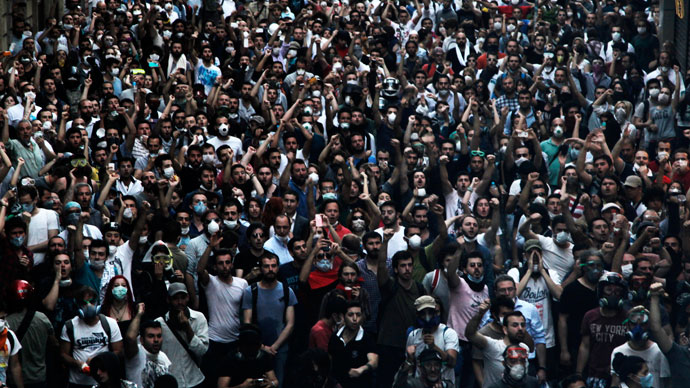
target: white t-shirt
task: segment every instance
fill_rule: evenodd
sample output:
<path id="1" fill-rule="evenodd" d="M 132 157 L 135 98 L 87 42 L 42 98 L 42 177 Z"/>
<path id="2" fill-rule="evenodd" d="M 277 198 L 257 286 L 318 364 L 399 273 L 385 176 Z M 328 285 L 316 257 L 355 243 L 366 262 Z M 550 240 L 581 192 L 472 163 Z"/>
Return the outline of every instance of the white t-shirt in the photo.
<path id="1" fill-rule="evenodd" d="M 486 347 L 481 350 L 483 361 L 483 372 L 484 386 L 487 387 L 491 386 L 496 382 L 501 380 L 504 369 L 503 360 L 503 353 L 507 347 L 503 339 L 493 339 L 486 336 Z M 529 351 L 527 345 L 521 343 L 520 346 Z"/>
<path id="2" fill-rule="evenodd" d="M 650 373 L 652 373 L 654 380 L 653 387 L 663 387 L 664 385 L 661 380 L 663 378 L 667 378 L 671 376 L 669 364 L 667 359 L 660 349 L 657 343 L 653 343 L 650 347 L 642 351 L 633 350 L 627 342 L 614 349 L 611 355 L 611 361 L 613 364 L 613 360 L 616 353 L 621 353 L 627 356 L 635 355 L 646 361 Z M 613 366 L 611 363 L 611 374 L 614 374 Z"/>
<path id="3" fill-rule="evenodd" d="M 387 259 L 392 259 L 393 255 L 397 252 L 407 250 L 408 246 L 404 239 L 405 231 L 405 227 L 399 225 L 399 229 L 388 242 Z M 384 228 L 382 227 L 375 230 L 383 239 L 383 232 Z"/>
<path id="4" fill-rule="evenodd" d="M 228 140 L 223 140 L 217 137 L 213 137 L 205 142 L 212 145 L 216 151 L 223 145 L 228 145 L 233 151 L 234 161 L 239 161 L 243 154 L 242 145 L 242 141 L 236 137 L 230 136 Z"/>
<path id="5" fill-rule="evenodd" d="M 445 351 L 452 350 L 459 352 L 459 342 L 457 333 L 451 328 L 441 323 L 433 334 L 434 334 L 434 344 Z M 416 345 L 415 356 L 417 357 L 429 346 L 424 344 L 422 329 L 414 329 L 408 336 L 406 346 Z M 444 365 L 442 368 L 442 375 L 444 380 L 455 381 L 455 375 L 454 368 L 449 368 Z M 418 369 L 415 373 L 419 376 L 420 372 Z"/>
<path id="6" fill-rule="evenodd" d="M 48 241 L 49 237 L 48 233 L 52 230 L 56 232 L 59 231 L 59 220 L 58 215 L 55 211 L 41 208 L 39 208 L 37 214 L 32 216 L 29 224 L 27 245 L 31 246 Z M 43 262 L 46 253 L 40 253 L 38 252 L 33 254 L 34 265 L 37 265 Z"/>
<path id="7" fill-rule="evenodd" d="M 231 284 L 224 283 L 217 276 L 209 275 L 209 282 L 205 290 L 209 308 L 209 339 L 216 342 L 227 343 L 238 340 L 240 322 L 241 304 L 244 289 L 248 287 L 247 281 L 238 277 L 233 277 Z"/>
<path id="8" fill-rule="evenodd" d="M 72 343 L 72 356 L 76 361 L 84 362 L 98 354 L 109 350 L 109 344 L 123 341 L 121 333 L 116 320 L 106 316 L 110 331 L 110 339 L 108 339 L 107 333 L 102 326 L 99 318 L 94 326 L 87 325 L 82 319 L 76 317 L 71 320 L 74 328 L 74 343 Z M 95 380 L 75 368 L 70 368 L 69 379 L 71 383 L 83 385 L 96 385 Z M 67 332 L 67 325 L 63 326 L 60 339 L 67 342 L 71 342 Z"/>
<path id="9" fill-rule="evenodd" d="M 22 347 L 20 342 L 12 330 L 7 329 L 8 335 L 6 340 L 6 344 L 8 348 L 7 354 L 4 352 L 0 352 L 0 380 L 4 385 L 7 381 L 6 376 L 6 372 L 9 366 L 9 359 L 13 356 L 18 354 Z M 10 341 L 10 335 L 13 338 Z M 14 344 L 14 346 L 11 345 Z"/>
<path id="10" fill-rule="evenodd" d="M 135 384 L 139 388 L 153 388 L 156 379 L 160 376 L 167 374 L 172 363 L 164 352 L 161 351 L 157 354 L 149 353 L 139 342 L 138 347 L 138 353 L 132 358 L 126 360 L 125 365 L 127 379 Z"/>
<path id="11" fill-rule="evenodd" d="M 554 326 L 551 310 L 551 296 L 545 280 L 541 275 L 538 278 L 530 277 L 524 290 L 518 297 L 522 300 L 535 306 L 541 319 L 545 334 L 545 345 L 548 349 L 556 345 Z M 516 284 L 519 284 L 520 280 L 519 270 L 516 268 L 512 268 L 508 271 L 508 275 L 512 277 Z M 547 269 L 549 275 L 556 284 L 560 284 L 561 280 L 553 269 Z"/>
<path id="12" fill-rule="evenodd" d="M 567 273 L 571 271 L 575 262 L 573 254 L 573 244 L 570 242 L 567 248 L 562 248 L 556 245 L 552 237 L 545 237 L 541 235 L 537 235 L 542 248 L 543 260 L 545 268 L 554 270 L 557 274 L 559 279 L 564 279 Z"/>

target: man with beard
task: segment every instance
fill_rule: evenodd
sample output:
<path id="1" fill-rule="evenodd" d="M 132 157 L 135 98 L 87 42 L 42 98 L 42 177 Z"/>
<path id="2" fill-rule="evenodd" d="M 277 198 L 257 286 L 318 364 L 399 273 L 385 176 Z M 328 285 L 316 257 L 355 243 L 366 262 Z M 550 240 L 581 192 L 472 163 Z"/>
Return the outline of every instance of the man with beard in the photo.
<path id="1" fill-rule="evenodd" d="M 485 313 L 490 309 L 490 300 L 484 300 L 478 307 L 477 312 L 468 323 L 463 334 L 471 343 L 474 346 L 481 349 L 484 363 L 484 387 L 492 386 L 495 382 L 500 381 L 499 378 L 504 370 L 503 360 L 504 350 L 511 348 L 518 348 L 524 350 L 524 357 L 527 359 L 528 347 L 524 342 L 527 335 L 525 318 L 521 312 L 517 311 L 513 311 L 506 314 L 503 318 L 503 327 L 504 337 L 500 339 L 494 339 L 479 333 L 478 328 L 480 322 Z M 523 376 L 526 376 L 526 370 L 523 370 Z M 462 380 L 464 385 L 466 380 Z"/>
<path id="2" fill-rule="evenodd" d="M 130 324 L 124 339 L 126 377 L 138 387 L 147 388 L 153 388 L 157 378 L 168 373 L 172 363 L 165 353 L 161 351 L 163 336 L 163 331 L 160 322 L 152 321 L 141 322 L 145 309 L 145 303 L 139 303 L 137 307 L 137 312 Z"/>
<path id="3" fill-rule="evenodd" d="M 383 226 L 375 230 L 379 235 L 384 236 L 386 230 L 391 230 L 393 234 L 390 239 L 386 240 L 387 259 L 389 260 L 398 252 L 407 250 L 408 244 L 405 240 L 405 227 L 399 224 L 398 219 L 398 212 L 397 212 L 394 201 L 388 201 L 379 206 L 381 213 Z"/>
<path id="4" fill-rule="evenodd" d="M 449 300 L 450 304 L 448 316 L 448 326 L 454 329 L 458 334 L 462 354 L 471 354 L 471 345 L 465 331 L 471 318 L 478 312 L 478 308 L 482 302 L 489 297 L 489 289 L 485 281 L 484 273 L 485 269 L 484 260 L 481 253 L 476 250 L 462 254 L 463 250 L 458 248 L 447 269 L 450 296 Z M 471 357 L 467 357 L 463 362 L 461 376 L 461 381 L 472 383 L 473 378 Z M 464 274 L 459 277 L 457 271 L 460 264 Z M 485 310 L 481 312 L 481 317 L 488 309 L 488 303 Z"/>
<path id="5" fill-rule="evenodd" d="M 168 78 L 175 74 L 179 72 L 184 73 L 185 71 L 191 69 L 187 61 L 185 54 L 183 54 L 183 45 L 182 41 L 174 40 L 170 46 L 170 54 L 166 60 L 161 64 L 166 70 L 166 75 Z"/>
<path id="6" fill-rule="evenodd" d="M 577 360 L 576 373 L 587 376 L 588 387 L 604 386 L 610 378 L 611 362 L 611 356 L 614 349 L 626 342 L 626 326 L 622 323 L 627 317 L 627 313 L 623 310 L 624 300 L 628 291 L 627 283 L 620 274 L 612 272 L 606 272 L 600 279 L 597 285 L 597 296 L 599 300 L 599 306 L 587 312 L 583 317 L 580 334 L 581 340 Z"/>
<path id="7" fill-rule="evenodd" d="M 135 166 L 134 176 L 136 179 L 140 179 L 144 171 L 152 170 L 156 157 L 158 156 L 162 148 L 162 142 L 159 136 L 149 136 L 146 141 L 146 149 L 148 150 L 148 154 L 145 155 L 136 159 Z"/>
<path id="8" fill-rule="evenodd" d="M 528 333 L 534 341 L 534 347 L 536 351 L 529 354 L 530 359 L 540 383 L 546 381 L 546 360 L 545 331 L 540 314 L 536 307 L 532 304 L 516 298 L 517 283 L 508 275 L 500 275 L 494 284 L 495 292 L 497 296 L 502 296 L 507 297 L 514 301 L 515 305 L 515 311 L 520 311 L 526 319 L 526 328 Z M 487 315 L 484 319 L 488 319 Z"/>
<path id="9" fill-rule="evenodd" d="M 414 308 L 414 301 L 425 293 L 423 286 L 415 281 L 412 276 L 413 259 L 408 251 L 397 252 L 392 259 L 394 277 L 390 278 L 387 266 L 387 251 L 385 247 L 394 235 L 394 230 L 386 228 L 384 232 L 383 243 L 384 248 L 379 250 L 377 274 L 377 278 L 382 300 L 379 305 L 379 325 L 378 340 L 380 361 L 377 382 L 380 386 L 389 386 L 397 370 L 404 359 L 407 329 L 416 322 L 416 312 Z"/>
<path id="10" fill-rule="evenodd" d="M 186 286 L 182 283 L 172 283 L 168 288 L 168 296 L 169 310 L 164 317 L 160 317 L 155 320 L 160 323 L 163 330 L 163 341 L 161 349 L 168 356 L 174 367 L 170 372 L 176 379 L 179 387 L 190 388 L 201 384 L 205 378 L 199 367 L 201 358 L 207 351 L 209 342 L 208 331 L 208 326 L 205 316 L 200 312 L 188 308 L 189 297 Z"/>
<path id="11" fill-rule="evenodd" d="M 239 332 L 242 297 L 244 290 L 248 285 L 247 281 L 241 278 L 232 276 L 233 256 L 229 249 L 219 249 L 220 242 L 225 239 L 217 233 L 210 236 L 209 243 L 197 265 L 199 284 L 203 287 L 208 305 L 209 317 L 209 348 L 204 357 L 202 369 L 209 382 L 216 382 L 217 376 L 218 360 L 226 354 L 234 351 Z M 212 250 L 214 254 L 214 267 L 216 275 L 208 274 L 207 265 Z"/>
<path id="12" fill-rule="evenodd" d="M 193 144 L 188 147 L 186 157 L 185 156 L 186 164 L 181 168 L 183 169 L 179 173 L 183 188 L 183 193 L 188 193 L 193 191 L 198 188 L 199 176 L 200 174 L 199 169 L 202 164 L 202 156 L 201 147 L 197 144 Z"/>
<path id="13" fill-rule="evenodd" d="M 548 365 L 553 361 L 557 360 L 556 351 L 556 341 L 552 312 L 552 299 L 559 300 L 563 290 L 562 286 L 553 280 L 557 275 L 553 270 L 544 268 L 541 246 L 538 240 L 527 240 L 524 246 L 523 260 L 526 264 L 521 271 L 513 267 L 508 273 L 518 285 L 516 292 L 520 299 L 533 305 L 537 308 L 545 332 L 546 360 L 546 370 L 555 370 L 556 365 Z"/>
<path id="14" fill-rule="evenodd" d="M 381 300 L 381 294 L 378 285 L 377 273 L 378 269 L 378 257 L 382 244 L 382 237 L 374 231 L 369 231 L 362 238 L 362 245 L 366 252 L 366 256 L 357 262 L 362 278 L 361 287 L 366 290 L 369 295 L 369 310 L 372 314 L 364 324 L 365 329 L 373 333 L 378 333 L 378 327 L 377 323 L 378 317 L 379 304 Z M 386 271 L 390 274 L 390 264 L 386 263 Z"/>
<path id="15" fill-rule="evenodd" d="M 195 68 L 195 84 L 203 84 L 205 89 L 205 94 L 209 95 L 217 77 L 221 75 L 221 72 L 219 68 L 213 64 L 214 57 L 212 49 L 207 46 L 201 49 L 201 60 L 196 59 Z"/>
<path id="16" fill-rule="evenodd" d="M 460 254 L 478 253 L 483 260 L 483 265 L 482 276 L 484 276 L 487 284 L 493 284 L 494 279 L 493 264 L 493 258 L 491 252 L 485 247 L 477 242 L 477 238 L 479 231 L 477 220 L 473 215 L 466 215 L 461 220 L 461 228 L 458 234 L 460 235 L 456 240 L 459 245 L 459 249 L 458 250 Z M 490 295 L 493 296 L 493 290 L 492 287 L 489 291 Z M 499 209 L 493 209 L 496 211 Z"/>
<path id="17" fill-rule="evenodd" d="M 267 252 L 261 259 L 261 281 L 245 288 L 242 300 L 243 323 L 254 323 L 258 325 L 262 333 L 261 337 L 262 349 L 268 352 L 275 357 L 275 373 L 278 381 L 282 383 L 289 349 L 288 342 L 294 328 L 294 306 L 298 303 L 295 294 L 286 284 L 278 281 L 277 276 L 279 266 L 278 257 Z"/>
<path id="18" fill-rule="evenodd" d="M 303 159 L 296 159 L 293 153 L 288 158 L 288 164 L 280 177 L 280 186 L 281 190 L 286 191 L 290 189 L 297 193 L 299 197 L 297 212 L 300 216 L 309 218 L 309 212 L 307 202 L 307 190 L 314 190 L 314 197 L 316 197 L 316 188 L 310 188 L 307 183 L 308 172 L 306 164 Z M 343 158 L 340 163 L 343 169 L 347 168 Z"/>

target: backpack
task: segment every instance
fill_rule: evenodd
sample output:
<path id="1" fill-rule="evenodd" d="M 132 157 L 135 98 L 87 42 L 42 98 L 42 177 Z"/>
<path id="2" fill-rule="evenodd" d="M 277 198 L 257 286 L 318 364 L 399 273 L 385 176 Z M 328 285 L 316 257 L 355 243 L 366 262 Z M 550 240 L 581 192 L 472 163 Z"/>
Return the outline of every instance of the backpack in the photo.
<path id="1" fill-rule="evenodd" d="M 258 316 L 257 310 L 258 290 L 258 283 L 254 283 L 251 285 L 252 303 L 252 323 L 257 324 Z M 283 296 L 282 300 L 284 301 L 283 320 L 283 323 L 286 323 L 286 311 L 289 305 L 289 295 L 290 289 L 288 285 L 284 282 L 280 282 L 283 288 Z"/>
<path id="2" fill-rule="evenodd" d="M 110 338 L 111 340 L 111 331 L 110 326 L 105 315 L 101 314 L 98 314 L 99 321 L 105 332 L 107 337 L 109 350 L 111 347 Z M 72 320 L 68 320 L 65 324 L 66 330 L 67 335 L 73 345 L 75 341 L 74 328 L 74 324 Z"/>

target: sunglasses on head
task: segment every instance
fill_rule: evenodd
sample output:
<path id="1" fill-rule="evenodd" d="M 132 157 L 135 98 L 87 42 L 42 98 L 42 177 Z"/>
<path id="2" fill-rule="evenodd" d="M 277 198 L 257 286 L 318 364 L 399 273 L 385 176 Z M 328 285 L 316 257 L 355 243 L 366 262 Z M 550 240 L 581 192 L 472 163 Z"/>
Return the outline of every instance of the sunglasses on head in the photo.
<path id="1" fill-rule="evenodd" d="M 483 158 L 485 156 L 485 152 L 484 152 L 480 150 L 473 150 L 470 152 L 471 156 L 478 156 Z"/>

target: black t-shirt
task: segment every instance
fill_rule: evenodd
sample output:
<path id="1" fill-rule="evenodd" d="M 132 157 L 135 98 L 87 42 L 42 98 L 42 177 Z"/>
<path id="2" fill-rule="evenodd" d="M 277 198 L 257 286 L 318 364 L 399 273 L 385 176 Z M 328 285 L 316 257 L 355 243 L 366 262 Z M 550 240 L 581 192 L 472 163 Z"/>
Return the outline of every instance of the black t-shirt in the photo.
<path id="1" fill-rule="evenodd" d="M 596 293 L 596 289 L 592 290 L 586 287 L 576 280 L 565 287 L 561 296 L 560 303 L 560 309 L 561 313 L 568 314 L 567 325 L 568 323 L 568 348 L 571 354 L 576 354 L 579 347 L 581 337 L 580 330 L 583 318 L 586 312 L 598 306 L 598 301 Z"/>
<path id="2" fill-rule="evenodd" d="M 362 330 L 362 336 L 360 339 L 354 338 L 346 345 L 339 336 L 335 333 L 331 336 L 328 347 L 328 351 L 332 358 L 333 371 L 333 375 L 344 388 L 352 387 L 360 388 L 371 387 L 372 377 L 371 371 L 367 371 L 357 378 L 350 378 L 348 373 L 351 368 L 358 368 L 364 365 L 368 362 L 367 353 L 376 353 L 375 344 L 375 340 L 372 335 L 367 332 Z"/>
<path id="3" fill-rule="evenodd" d="M 262 350 L 260 350 L 256 358 L 250 359 L 238 352 L 229 354 L 225 357 L 220 365 L 218 373 L 218 377 L 230 377 L 230 386 L 235 386 L 240 384 L 249 378 L 255 379 L 260 378 L 264 378 L 265 373 L 274 369 L 274 359 L 272 355 Z"/>
<path id="4" fill-rule="evenodd" d="M 241 249 L 239 253 L 236 257 L 234 261 L 234 268 L 243 270 L 243 277 L 246 277 L 248 273 L 252 271 L 252 268 L 256 267 L 260 267 L 259 259 L 260 257 L 253 254 L 249 248 Z"/>

